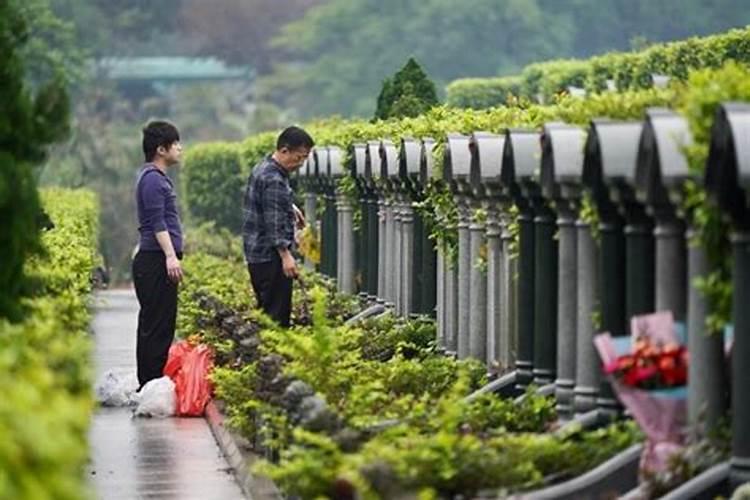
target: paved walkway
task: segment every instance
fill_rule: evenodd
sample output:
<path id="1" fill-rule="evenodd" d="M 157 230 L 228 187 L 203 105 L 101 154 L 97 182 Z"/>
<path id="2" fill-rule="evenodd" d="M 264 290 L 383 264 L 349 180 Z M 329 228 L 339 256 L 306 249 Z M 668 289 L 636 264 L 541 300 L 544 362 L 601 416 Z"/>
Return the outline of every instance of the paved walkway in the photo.
<path id="1" fill-rule="evenodd" d="M 204 499 L 231 500 L 244 498 L 227 463 L 217 445 L 206 421 L 202 418 L 134 419 L 130 408 L 100 408 L 95 415 L 90 432 L 90 441 L 92 449 L 89 476 L 99 499 Z M 114 290 L 98 293 L 96 312 L 93 323 L 96 345 L 94 353 L 97 380 L 109 369 L 118 373 L 135 373 L 135 336 L 138 305 L 134 293 L 129 290 Z"/>

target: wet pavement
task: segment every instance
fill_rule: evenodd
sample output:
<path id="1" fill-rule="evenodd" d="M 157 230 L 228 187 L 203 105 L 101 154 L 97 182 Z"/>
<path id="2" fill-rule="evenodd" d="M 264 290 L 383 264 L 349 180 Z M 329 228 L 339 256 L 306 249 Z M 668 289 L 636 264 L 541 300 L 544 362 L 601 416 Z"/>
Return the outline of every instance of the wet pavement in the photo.
<path id="1" fill-rule="evenodd" d="M 229 500 L 244 498 L 231 470 L 217 445 L 208 425 L 203 418 L 174 418 L 160 419 L 132 418 L 132 408 L 99 408 L 94 416 L 90 432 L 91 456 L 92 462 L 88 471 L 92 486 L 98 499 L 206 499 Z M 113 290 L 97 293 L 97 305 L 93 322 L 96 343 L 94 353 L 97 380 L 110 369 L 118 373 L 135 373 L 135 336 L 138 305 L 134 293 L 129 290 Z"/>

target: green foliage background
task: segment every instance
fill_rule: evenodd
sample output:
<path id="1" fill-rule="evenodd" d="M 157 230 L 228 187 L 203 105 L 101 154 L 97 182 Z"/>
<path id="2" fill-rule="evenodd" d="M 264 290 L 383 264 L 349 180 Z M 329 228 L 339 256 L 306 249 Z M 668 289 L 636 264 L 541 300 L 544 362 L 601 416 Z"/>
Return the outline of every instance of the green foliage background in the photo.
<path id="1" fill-rule="evenodd" d="M 190 214 L 197 222 L 214 221 L 217 227 L 226 228 L 238 234 L 242 221 L 242 188 L 245 180 L 242 173 L 240 152 L 237 144 L 227 143 L 206 143 L 190 148 L 185 155 L 180 177 L 187 206 Z"/>
<path id="2" fill-rule="evenodd" d="M 619 90 L 648 88 L 652 86 L 652 74 L 666 75 L 684 81 L 691 70 L 720 67 L 725 61 L 750 62 L 750 27 L 702 38 L 694 38 L 665 44 L 655 45 L 643 51 L 610 53 L 585 60 L 555 60 L 527 65 L 519 75 L 499 78 L 457 80 L 447 85 L 447 104 L 454 106 L 480 109 L 505 104 L 509 98 L 541 99 L 551 103 L 558 94 L 566 92 L 569 86 L 584 88 L 591 93 L 607 90 L 606 80 L 612 80 Z"/>
<path id="3" fill-rule="evenodd" d="M 4 441 L 0 448 L 0 468 L 3 472 L 0 484 L 0 497 L 28 500 L 43 498 L 80 500 L 89 494 L 84 468 L 88 460 L 88 427 L 93 407 L 91 369 L 89 361 L 91 342 L 88 330 L 90 279 L 92 268 L 99 263 L 97 250 L 98 202 L 95 195 L 89 191 L 45 190 L 41 196 L 43 208 L 48 212 L 54 228 L 42 231 L 40 242 L 43 252 L 27 260 L 25 270 L 36 285 L 30 297 L 24 300 L 26 314 L 23 321 L 13 324 L 0 319 L 0 387 L 3 397 L 0 401 L 0 432 Z"/>
<path id="4" fill-rule="evenodd" d="M 414 56 L 440 87 L 457 78 L 474 77 L 492 77 L 517 74 L 528 64 L 555 58 L 585 57 L 613 50 L 641 49 L 645 44 L 706 34 L 750 24 L 750 4 L 741 0 L 511 0 L 469 0 L 457 5 L 449 0 L 331 0 L 308 10 L 302 18 L 285 26 L 274 42 L 278 48 L 288 51 L 294 58 L 289 62 L 279 61 L 272 73 L 261 79 L 258 91 L 279 103 L 297 109 L 303 117 L 325 116 L 336 113 L 348 116 L 371 116 L 375 104 L 373 100 L 386 76 L 393 74 L 407 57 Z"/>

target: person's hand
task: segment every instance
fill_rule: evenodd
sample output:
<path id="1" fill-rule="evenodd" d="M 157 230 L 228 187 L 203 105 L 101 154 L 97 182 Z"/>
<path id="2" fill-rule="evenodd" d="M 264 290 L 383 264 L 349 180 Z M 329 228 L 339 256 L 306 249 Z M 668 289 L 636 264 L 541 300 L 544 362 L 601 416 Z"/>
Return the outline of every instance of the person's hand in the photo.
<path id="1" fill-rule="evenodd" d="M 283 254 L 282 259 L 282 266 L 283 274 L 287 277 L 292 279 L 296 278 L 298 273 L 296 261 L 291 252 L 288 251 Z"/>
<path id="2" fill-rule="evenodd" d="M 183 277 L 183 273 L 180 262 L 176 256 L 169 256 L 166 260 L 166 264 L 167 274 L 170 280 L 175 283 L 179 283 Z"/>
<path id="3" fill-rule="evenodd" d="M 300 229 L 304 228 L 306 224 L 306 220 L 303 213 L 302 212 L 297 206 L 293 204 L 292 206 L 295 218 L 295 223 L 297 228 Z"/>

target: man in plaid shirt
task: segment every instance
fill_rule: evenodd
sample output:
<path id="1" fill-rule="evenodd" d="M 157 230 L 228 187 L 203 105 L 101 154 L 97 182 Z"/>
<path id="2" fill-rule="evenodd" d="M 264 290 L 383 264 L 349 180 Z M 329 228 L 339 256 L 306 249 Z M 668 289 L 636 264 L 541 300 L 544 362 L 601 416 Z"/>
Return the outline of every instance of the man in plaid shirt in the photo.
<path id="1" fill-rule="evenodd" d="M 288 327 L 291 311 L 292 281 L 297 275 L 297 265 L 293 254 L 295 225 L 304 227 L 304 218 L 292 200 L 292 191 L 289 185 L 289 175 L 300 167 L 309 154 L 314 142 L 307 132 L 297 127 L 288 127 L 278 137 L 275 151 L 254 167 L 248 181 L 244 198 L 243 246 L 252 285 L 260 308 L 281 326 Z"/>

